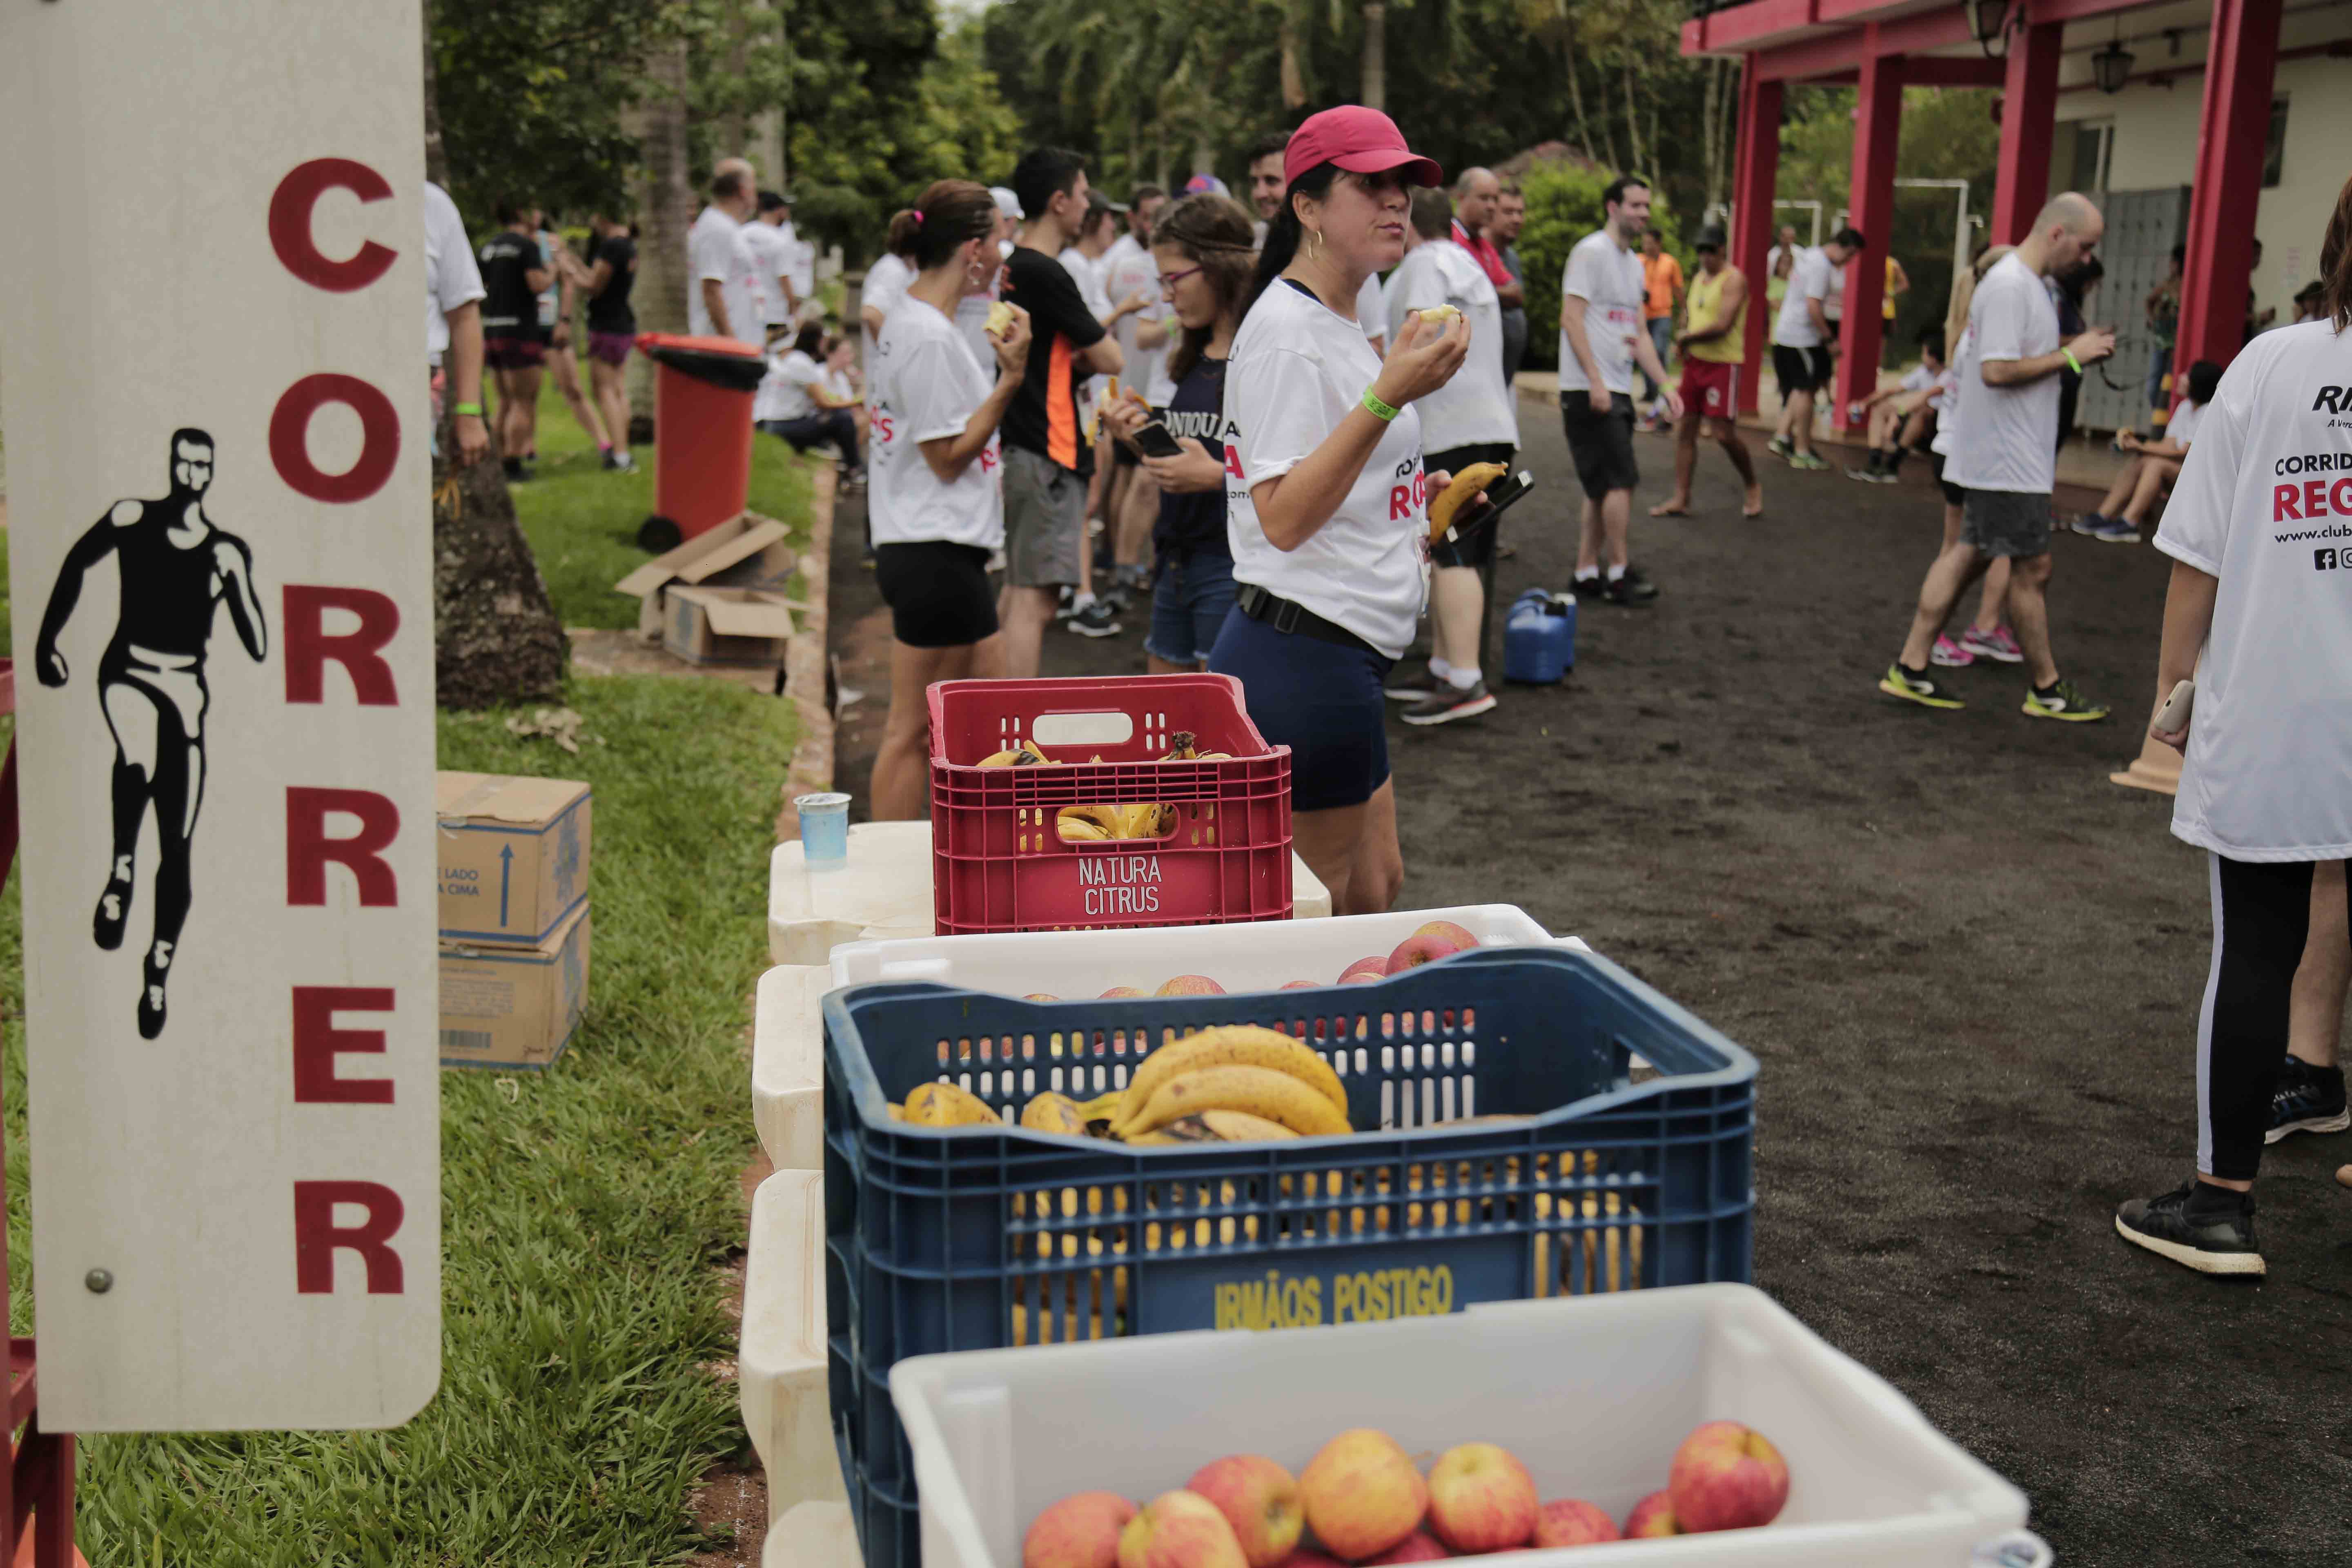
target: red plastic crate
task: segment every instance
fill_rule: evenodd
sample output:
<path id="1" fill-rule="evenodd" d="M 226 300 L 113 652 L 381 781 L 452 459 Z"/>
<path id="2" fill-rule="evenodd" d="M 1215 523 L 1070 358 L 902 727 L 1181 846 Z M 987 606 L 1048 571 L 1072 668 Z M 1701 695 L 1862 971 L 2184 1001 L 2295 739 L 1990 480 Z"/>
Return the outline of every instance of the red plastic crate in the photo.
<path id="1" fill-rule="evenodd" d="M 1182 674 L 1103 679 L 948 681 L 929 688 L 936 930 L 939 935 L 1218 923 L 1290 918 L 1292 901 L 1289 748 L 1269 748 L 1244 712 L 1240 682 L 1223 675 Z M 1065 843 L 1055 829 L 1057 810 L 1074 804 L 1163 802 L 1175 807 L 1175 826 L 1157 839 Z M 1029 738 L 1059 765 L 981 768 L 979 760 Z M 1232 752 L 1231 760 L 1161 763 L 1173 733 L 1192 731 L 1199 750 Z"/>

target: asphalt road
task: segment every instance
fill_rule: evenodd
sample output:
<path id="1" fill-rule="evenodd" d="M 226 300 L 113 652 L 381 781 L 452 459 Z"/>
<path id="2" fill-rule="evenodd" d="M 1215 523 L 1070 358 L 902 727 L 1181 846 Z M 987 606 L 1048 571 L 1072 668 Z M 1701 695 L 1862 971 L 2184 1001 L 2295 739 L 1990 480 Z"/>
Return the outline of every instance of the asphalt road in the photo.
<path id="1" fill-rule="evenodd" d="M 1956 671 L 1968 710 L 1940 715 L 1877 693 L 1938 533 L 1940 505 L 1923 471 L 1891 488 L 1767 465 L 1767 516 L 1743 522 L 1727 464 L 1703 450 L 1696 518 L 1654 522 L 1639 514 L 1665 492 L 1671 447 L 1643 437 L 1633 555 L 1664 590 L 1651 610 L 1585 609 L 1574 673 L 1557 688 L 1506 688 L 1493 714 L 1426 731 L 1391 726 L 1407 875 L 1400 907 L 1507 901 L 1591 942 L 1747 1046 L 1760 1060 L 1755 1280 L 1828 1339 L 1898 1385 L 1943 1430 L 2027 1490 L 2037 1527 L 2070 1565 L 2352 1563 L 2352 1195 L 2331 1180 L 2352 1139 L 2298 1137 L 2271 1150 L 2258 1194 L 2267 1282 L 2220 1285 L 2124 1245 L 2111 1230 L 2116 1203 L 2174 1186 L 2193 1165 L 2194 1034 L 2210 933 L 2200 857 L 2168 836 L 2168 800 L 2109 784 L 2146 720 L 2167 562 L 2155 552 L 2061 535 L 2051 603 L 2061 669 L 2118 709 L 2108 723 L 2076 727 L 2026 720 L 2015 666 Z M 1511 514 L 1497 603 L 1535 584 L 1565 587 L 1574 560 L 1575 488 L 1555 415 L 1522 404 L 1523 458 L 1544 488 Z M 845 681 L 874 694 L 845 715 L 839 776 L 861 790 L 887 687 L 874 660 L 887 640 L 848 508 L 836 536 L 835 605 Z M 1139 618 L 1108 642 L 1049 634 L 1047 674 L 1141 670 Z"/>

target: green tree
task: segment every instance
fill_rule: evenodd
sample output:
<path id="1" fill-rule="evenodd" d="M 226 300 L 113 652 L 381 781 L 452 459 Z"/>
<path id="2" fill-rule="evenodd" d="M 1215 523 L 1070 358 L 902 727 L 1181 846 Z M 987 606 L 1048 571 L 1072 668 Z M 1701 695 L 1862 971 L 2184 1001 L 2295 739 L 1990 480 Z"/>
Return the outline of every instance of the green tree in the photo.
<path id="1" fill-rule="evenodd" d="M 1527 222 L 1517 247 L 1526 275 L 1526 306 L 1529 324 L 1528 364 L 1540 367 L 1556 366 L 1562 278 L 1570 249 L 1602 226 L 1605 215 L 1603 193 L 1613 174 L 1558 161 L 1536 163 L 1520 181 L 1527 198 Z M 1691 258 L 1682 241 L 1682 226 L 1672 210 L 1654 204 L 1653 217 L 1665 248 L 1691 266 Z"/>

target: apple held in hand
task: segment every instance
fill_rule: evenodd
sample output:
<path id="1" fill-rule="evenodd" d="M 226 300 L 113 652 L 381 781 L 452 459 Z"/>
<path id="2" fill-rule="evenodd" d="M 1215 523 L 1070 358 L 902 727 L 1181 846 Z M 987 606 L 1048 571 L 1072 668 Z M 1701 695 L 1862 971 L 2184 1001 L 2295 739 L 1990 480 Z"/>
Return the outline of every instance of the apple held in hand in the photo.
<path id="1" fill-rule="evenodd" d="M 1225 1515 L 1209 1500 L 1187 1490 L 1175 1490 L 1159 1496 L 1125 1525 L 1118 1541 L 1117 1568 L 1250 1568 Z"/>
<path id="2" fill-rule="evenodd" d="M 1568 1499 L 1543 1503 L 1537 1520 L 1532 1544 L 1541 1549 L 1613 1542 L 1622 1538 L 1615 1521 L 1597 1505 L 1584 1500 Z"/>
<path id="3" fill-rule="evenodd" d="M 1360 1427 L 1343 1432 L 1326 1444 L 1299 1477 L 1300 1493 L 1307 1521 L 1319 1542 L 1335 1554 L 1351 1562 L 1363 1562 L 1397 1545 L 1419 1525 L 1427 1510 L 1428 1492 L 1424 1480 L 1402 1449 L 1385 1432 Z"/>
<path id="4" fill-rule="evenodd" d="M 1079 1493 L 1058 1500 L 1036 1516 L 1024 1541 L 1022 1568 L 1117 1568 L 1120 1533 L 1138 1510 L 1130 1500 L 1107 1491 Z"/>
<path id="5" fill-rule="evenodd" d="M 1465 928 L 1451 921 L 1433 921 L 1420 927 L 1386 959 L 1386 973 L 1396 973 L 1478 946 L 1477 937 Z"/>
<path id="6" fill-rule="evenodd" d="M 1186 1489 L 1208 1500 L 1226 1517 L 1251 1568 L 1275 1568 L 1294 1553 L 1305 1525 L 1297 1482 L 1284 1467 L 1263 1456 L 1244 1454 L 1226 1457 L 1202 1468 L 1186 1484 Z"/>
<path id="7" fill-rule="evenodd" d="M 1455 1552 L 1473 1554 L 1509 1550 L 1528 1543 L 1536 1528 L 1540 1501 L 1534 1482 L 1522 1463 L 1507 1450 L 1491 1443 L 1469 1443 L 1454 1447 L 1440 1457 L 1428 1476 L 1428 1524 L 1438 1538 Z"/>
<path id="8" fill-rule="evenodd" d="M 1693 1533 L 1759 1526 L 1772 1521 L 1786 1502 L 1790 1481 L 1787 1467 L 1776 1447 L 1756 1431 L 1734 1421 L 1704 1423 L 1686 1437 L 1676 1452 L 1669 1470 L 1668 1486 L 1675 1518 L 1681 1531 Z"/>
<path id="9" fill-rule="evenodd" d="M 1163 996 L 1180 995 L 1224 994 L 1224 988 L 1213 979 L 1200 975 L 1182 975 L 1169 980 L 1160 987 L 1157 994 Z"/>
<path id="10" fill-rule="evenodd" d="M 1670 1536 L 1682 1533 L 1677 1526 L 1669 1492 L 1662 1490 L 1647 1495 L 1638 1501 L 1626 1518 L 1622 1530 L 1622 1538 L 1630 1540 Z"/>

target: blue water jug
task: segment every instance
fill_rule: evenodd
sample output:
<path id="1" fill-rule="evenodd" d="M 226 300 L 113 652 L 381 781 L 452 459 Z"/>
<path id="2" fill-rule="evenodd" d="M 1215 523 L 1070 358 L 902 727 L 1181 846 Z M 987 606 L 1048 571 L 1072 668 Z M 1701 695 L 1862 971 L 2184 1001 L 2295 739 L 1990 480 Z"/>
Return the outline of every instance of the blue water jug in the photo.
<path id="1" fill-rule="evenodd" d="M 1573 595 L 1553 594 L 1540 588 L 1527 590 L 1514 602 L 1507 618 L 1505 646 L 1505 677 L 1509 681 L 1534 684 L 1556 683 L 1573 667 L 1577 606 Z"/>

